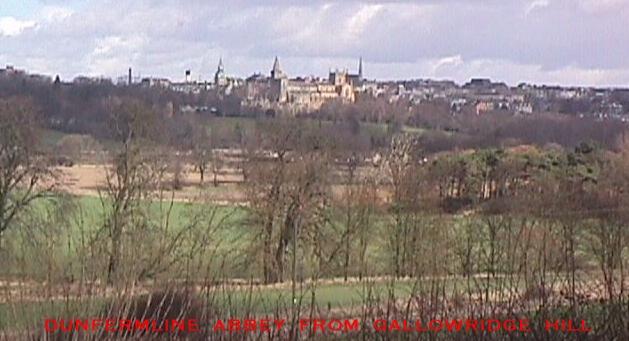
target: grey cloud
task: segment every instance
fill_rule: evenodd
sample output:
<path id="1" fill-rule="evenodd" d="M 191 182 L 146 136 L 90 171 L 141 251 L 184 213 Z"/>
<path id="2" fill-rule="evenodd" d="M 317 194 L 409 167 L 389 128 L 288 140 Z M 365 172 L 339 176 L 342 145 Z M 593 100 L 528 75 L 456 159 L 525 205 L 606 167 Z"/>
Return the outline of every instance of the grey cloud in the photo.
<path id="1" fill-rule="evenodd" d="M 593 75 L 608 75 L 610 83 L 629 82 L 623 75 L 629 67 L 629 40 L 624 23 L 629 21 L 629 0 L 545 0 L 536 4 L 534 10 L 529 10 L 534 0 L 497 1 L 432 0 L 414 1 L 316 1 L 262 0 L 208 1 L 142 0 L 134 1 L 92 0 L 61 21 L 39 23 L 37 29 L 28 29 L 15 37 L 0 37 L 0 54 L 9 63 L 30 62 L 44 71 L 70 76 L 80 73 L 99 73 L 114 76 L 131 63 L 148 73 L 172 77 L 179 76 L 183 67 L 196 68 L 199 73 L 210 74 L 219 56 L 225 56 L 228 70 L 243 76 L 256 70 L 265 71 L 273 56 L 278 55 L 287 61 L 286 66 L 302 72 L 320 74 L 326 72 L 312 67 L 352 66 L 358 55 L 373 64 L 378 76 L 386 76 L 386 65 L 392 70 L 389 75 L 412 77 L 433 76 L 459 78 L 475 72 L 492 74 L 489 64 L 506 73 L 502 78 L 570 81 L 569 73 L 586 82 L 606 83 Z M 455 67 L 441 67 L 439 72 L 434 71 L 440 60 L 458 55 L 460 63 Z M 41 0 L 47 5 L 64 6 L 75 1 Z M 112 50 L 102 53 L 105 45 Z"/>

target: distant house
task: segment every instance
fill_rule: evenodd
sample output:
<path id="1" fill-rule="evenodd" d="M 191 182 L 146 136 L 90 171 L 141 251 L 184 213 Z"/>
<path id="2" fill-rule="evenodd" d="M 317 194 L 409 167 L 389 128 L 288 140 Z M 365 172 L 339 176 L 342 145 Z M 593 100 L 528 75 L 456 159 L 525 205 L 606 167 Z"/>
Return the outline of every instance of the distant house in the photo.
<path id="1" fill-rule="evenodd" d="M 171 84 L 170 80 L 169 80 L 165 78 L 143 78 L 141 81 L 141 86 L 150 87 L 159 87 L 170 88 Z"/>
<path id="2" fill-rule="evenodd" d="M 469 83 L 465 84 L 463 88 L 487 88 L 491 87 L 492 83 L 493 82 L 489 79 L 485 78 L 472 78 Z"/>
<path id="3" fill-rule="evenodd" d="M 16 69 L 11 65 L 7 65 L 6 68 L 2 69 L 0 69 L 0 75 L 24 75 L 25 73 L 25 71 Z"/>
<path id="4" fill-rule="evenodd" d="M 478 100 L 475 104 L 475 110 L 477 115 L 480 115 L 486 112 L 494 111 L 495 110 L 495 106 L 494 102 L 490 101 L 482 100 Z"/>
<path id="5" fill-rule="evenodd" d="M 533 106 L 531 103 L 527 102 L 520 102 L 522 103 L 518 103 L 515 108 L 516 113 L 523 114 L 532 114 L 533 112 Z"/>
<path id="6" fill-rule="evenodd" d="M 477 94 L 500 94 L 505 95 L 510 93 L 510 89 L 505 83 L 499 82 L 493 82 L 489 79 L 481 78 L 472 78 L 469 83 L 466 83 L 462 88 Z"/>
<path id="7" fill-rule="evenodd" d="M 91 85 L 98 84 L 113 84 L 112 80 L 108 78 L 104 77 L 95 77 L 83 76 L 79 76 L 73 79 L 73 84 L 80 84 L 84 85 L 91 84 Z"/>
<path id="8" fill-rule="evenodd" d="M 451 113 L 456 113 L 461 112 L 462 108 L 467 104 L 467 100 L 464 98 L 455 98 L 457 99 L 453 99 L 450 103 L 450 107 Z"/>
<path id="9" fill-rule="evenodd" d="M 187 93 L 198 94 L 209 89 L 209 84 L 206 82 L 185 82 L 183 83 L 171 83 L 170 89 L 177 92 Z"/>

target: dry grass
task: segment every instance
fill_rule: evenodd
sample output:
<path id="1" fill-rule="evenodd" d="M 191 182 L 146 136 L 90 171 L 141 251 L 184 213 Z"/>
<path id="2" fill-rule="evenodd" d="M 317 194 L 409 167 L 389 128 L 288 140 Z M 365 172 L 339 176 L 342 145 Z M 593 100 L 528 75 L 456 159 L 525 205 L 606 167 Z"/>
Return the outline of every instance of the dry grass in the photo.
<path id="1" fill-rule="evenodd" d="M 234 169 L 224 169 L 218 177 L 219 186 L 213 186 L 211 173 L 206 175 L 205 182 L 201 185 L 199 175 L 191 166 L 186 166 L 181 179 L 182 187 L 174 191 L 175 201 L 186 202 L 195 202 L 202 195 L 204 199 L 209 198 L 212 202 L 224 204 L 231 204 L 242 203 L 245 201 L 243 192 L 240 186 L 243 177 Z M 103 190 L 106 184 L 107 170 L 108 165 L 100 164 L 80 164 L 70 167 L 58 167 L 58 170 L 61 175 L 61 189 L 71 194 L 79 196 L 99 196 L 99 190 Z M 172 172 L 166 176 L 172 180 Z"/>

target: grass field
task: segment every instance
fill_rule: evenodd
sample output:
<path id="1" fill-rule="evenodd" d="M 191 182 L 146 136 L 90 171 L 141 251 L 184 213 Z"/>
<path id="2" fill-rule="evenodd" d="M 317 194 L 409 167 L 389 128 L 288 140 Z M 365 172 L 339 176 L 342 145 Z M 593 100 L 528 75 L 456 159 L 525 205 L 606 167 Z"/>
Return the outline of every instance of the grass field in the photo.
<path id="1" fill-rule="evenodd" d="M 233 257 L 230 268 L 239 270 L 231 275 L 246 278 L 252 275 L 251 269 L 246 268 L 247 264 L 239 264 L 243 261 L 242 257 L 248 250 L 251 241 L 259 232 L 248 220 L 248 208 L 236 205 L 218 205 L 211 203 L 174 201 L 171 206 L 169 199 L 162 202 L 144 202 L 142 209 L 156 231 L 162 231 L 167 228 L 173 232 L 198 224 L 212 224 L 211 232 L 217 255 Z M 40 199 L 31 210 L 31 218 L 39 221 L 29 221 L 24 223 L 48 229 L 37 234 L 35 230 L 14 229 L 9 232 L 15 236 L 8 236 L 7 241 L 12 241 L 16 249 L 27 253 L 29 239 L 53 237 L 57 239 L 56 243 L 65 247 L 57 249 L 52 257 L 63 262 L 75 256 L 72 251 L 84 238 L 88 238 L 104 228 L 106 201 L 104 206 L 101 198 L 87 195 L 67 195 L 63 197 Z M 386 238 L 372 238 L 367 253 L 369 259 L 375 264 L 381 264 L 386 254 Z M 386 235 L 386 215 L 378 218 L 373 228 L 375 235 Z M 344 216 L 332 213 L 334 225 L 326 228 L 342 229 Z M 5 270 L 3 276 L 12 276 L 25 269 Z M 327 231 L 332 238 L 339 238 L 341 232 L 334 230 Z M 373 269 L 375 273 L 385 268 L 383 264 Z M 44 227 L 53 223 L 53 228 Z M 215 190 L 211 186 L 209 190 Z"/>
<path id="2" fill-rule="evenodd" d="M 368 294 L 374 300 L 381 301 L 391 295 L 397 299 L 405 299 L 411 295 L 413 283 L 408 281 L 397 281 L 393 284 L 384 280 L 375 282 L 327 283 L 317 285 L 316 288 L 298 287 L 296 297 L 301 306 L 310 308 L 313 292 L 315 299 L 315 311 L 336 314 L 353 314 L 366 302 Z M 95 297 L 81 300 L 73 299 L 43 302 L 31 302 L 16 304 L 5 303 L 0 305 L 0 330 L 4 330 L 10 326 L 13 329 L 23 329 L 37 324 L 52 316 L 57 317 L 81 317 L 102 315 L 108 304 L 107 299 Z M 256 316 L 269 316 L 291 308 L 292 294 L 289 285 L 284 285 L 280 288 L 274 287 L 245 286 L 238 289 L 218 289 L 210 294 L 207 304 L 213 307 L 218 306 L 225 314 L 224 318 L 246 314 L 252 314 Z"/>
<path id="3" fill-rule="evenodd" d="M 90 196 L 69 196 L 39 200 L 33 208 L 34 216 L 39 216 L 42 221 L 55 223 L 65 239 L 58 244 L 68 246 L 57 250 L 53 257 L 62 263 L 77 256 L 70 251 L 75 243 L 79 243 L 82 235 L 90 235 L 102 228 L 104 216 L 101 198 Z M 173 202 L 169 218 L 171 228 L 175 230 L 183 228 L 194 220 L 197 215 L 213 211 L 215 221 L 224 220 L 213 232 L 217 242 L 218 253 L 230 254 L 232 259 L 238 259 L 237 255 L 245 252 L 254 233 L 247 224 L 247 209 L 236 206 L 218 206 L 196 202 Z M 26 301 L 19 304 L 9 303 L 0 303 L 0 331 L 9 326 L 23 328 L 40 322 L 48 316 L 86 316 L 86 313 L 99 313 L 107 303 L 107 299 L 96 297 L 83 302 L 71 297 L 46 302 Z M 217 289 L 211 304 L 217 304 L 235 316 L 244 310 L 256 314 L 265 314 L 272 313 L 279 307 L 286 309 L 292 304 L 291 286 L 286 283 L 281 285 L 271 286 L 253 286 L 231 287 L 225 290 Z M 315 305 L 320 311 L 350 309 L 360 306 L 364 301 L 367 282 L 360 283 L 354 282 L 346 283 L 340 282 L 319 283 L 314 290 L 306 285 L 297 289 L 304 305 L 310 305 L 313 291 L 316 297 Z M 164 219 L 169 203 L 145 203 L 153 219 Z M 391 288 L 386 281 L 379 281 L 371 285 L 372 295 L 385 297 Z M 411 284 L 399 282 L 395 284 L 396 297 L 404 298 L 409 295 Z M 30 233 L 17 233 L 18 238 L 9 238 L 18 247 L 29 244 Z M 383 257 L 382 245 L 375 244 L 369 254 L 375 259 Z M 18 268 L 4 272 L 4 276 L 12 279 L 28 269 Z M 41 258 L 39 254 L 25 254 L 24 257 Z M 58 217 L 55 208 L 60 209 L 65 216 Z M 230 272 L 235 276 L 246 274 L 247 269 L 240 273 Z M 21 248 L 29 253 L 28 248 Z M 37 235 L 42 238 L 45 234 Z"/>
<path id="4" fill-rule="evenodd" d="M 34 207 L 32 216 L 38 217 L 39 223 L 25 222 L 46 230 L 36 230 L 13 229 L 6 240 L 12 242 L 19 257 L 34 257 L 37 261 L 25 263 L 31 268 L 18 268 L 4 269 L 1 275 L 10 277 L 22 274 L 45 274 L 43 257 L 49 257 L 61 264 L 72 263 L 74 258 L 81 257 L 75 253 L 85 238 L 93 237 L 98 230 L 105 232 L 104 227 L 105 215 L 101 198 L 92 196 L 69 196 L 40 200 Z M 154 227 L 156 233 L 162 233 L 168 224 L 168 231 L 174 232 L 191 226 L 196 223 L 209 224 L 211 218 L 211 228 L 198 226 L 198 230 L 206 230 L 211 235 L 211 253 L 217 262 L 223 262 L 221 270 L 223 279 L 245 279 L 260 277 L 261 267 L 250 262 L 252 241 L 261 231 L 248 218 L 248 208 L 235 205 L 228 206 L 216 205 L 211 203 L 174 201 L 171 208 L 170 201 L 160 202 L 143 202 L 144 214 Z M 390 243 L 395 231 L 391 230 L 394 218 L 383 212 L 373 218 L 369 228 L 367 249 L 363 261 L 369 267 L 365 276 L 379 276 L 390 273 Z M 442 216 L 440 225 L 426 217 L 419 227 L 427 239 L 422 245 L 426 252 L 440 251 L 446 245 L 435 244 L 435 240 L 451 240 L 452 236 L 435 237 L 436 231 L 444 231 L 442 224 L 446 222 L 456 230 L 462 230 L 468 218 L 460 216 L 453 216 L 447 219 Z M 340 243 L 345 216 L 342 212 L 329 212 L 330 223 L 323 225 L 330 239 L 326 247 L 336 247 L 332 243 Z M 48 237 L 54 237 L 58 246 L 50 253 L 35 249 L 30 245 L 45 244 Z M 314 259 L 299 258 L 298 267 L 310 268 L 317 267 Z M 358 265 L 356 255 L 351 260 L 355 276 Z M 341 263 L 335 265 L 337 277 Z M 302 273 L 306 279 L 313 274 Z M 354 244 L 358 237 L 354 236 Z M 44 278 L 38 275 L 40 280 Z"/>
<path id="5" fill-rule="evenodd" d="M 60 264 L 72 263 L 74 258 L 81 257 L 75 253 L 83 245 L 98 235 L 106 235 L 105 222 L 106 216 L 101 198 L 90 196 L 68 196 L 40 199 L 31 208 L 27 219 L 18 223 L 30 228 L 14 228 L 7 232 L 5 242 L 7 252 L 13 252 L 15 264 L 0 270 L 1 278 L 11 278 L 28 274 L 41 274 L 47 257 Z M 244 248 L 248 240 L 249 232 L 245 224 L 246 210 L 238 206 L 221 206 L 209 204 L 178 202 L 162 202 L 144 202 L 141 206 L 142 214 L 147 217 L 148 225 L 145 232 L 156 235 L 167 232 L 174 235 L 179 231 L 194 226 L 199 231 L 209 231 L 216 253 L 226 253 Z M 55 242 L 56 247 L 53 251 L 40 249 L 35 245 L 46 245 L 48 239 Z M 33 258 L 29 263 L 21 260 Z M 23 266 L 16 265 L 24 262 Z"/>

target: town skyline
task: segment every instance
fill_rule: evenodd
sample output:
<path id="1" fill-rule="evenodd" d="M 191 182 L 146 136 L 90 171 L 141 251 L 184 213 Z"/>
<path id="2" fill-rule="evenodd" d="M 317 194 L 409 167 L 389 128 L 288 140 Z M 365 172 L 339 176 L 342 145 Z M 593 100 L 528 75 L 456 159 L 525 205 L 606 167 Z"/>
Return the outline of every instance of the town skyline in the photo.
<path id="1" fill-rule="evenodd" d="M 179 74 L 171 78 L 163 75 L 147 73 L 136 69 L 133 66 L 121 69 L 119 73 L 114 75 L 96 74 L 79 74 L 69 75 L 64 77 L 58 73 L 43 73 L 27 69 L 11 63 L 0 64 L 0 70 L 12 70 L 33 76 L 40 76 L 54 80 L 58 77 L 61 82 L 73 82 L 81 79 L 106 80 L 118 85 L 127 84 L 130 69 L 132 73 L 132 83 L 137 84 L 148 81 L 157 81 L 164 80 L 174 83 L 214 84 L 216 71 L 220 68 L 227 78 L 241 81 L 261 75 L 269 75 L 273 66 L 254 71 L 248 74 L 238 74 L 230 73 L 222 55 L 218 60 L 214 69 L 206 73 L 199 73 L 192 69 L 180 70 Z M 542 87 L 609 89 L 629 89 L 629 84 L 623 85 L 570 84 L 536 82 L 532 81 L 518 81 L 513 83 L 497 78 L 473 75 L 466 79 L 457 79 L 422 76 L 403 78 L 382 78 L 370 77 L 368 71 L 363 76 L 363 80 L 379 83 L 394 83 L 420 81 L 449 82 L 462 86 L 476 80 L 486 80 L 496 84 L 504 84 L 510 87 L 517 87 L 523 85 Z M 332 72 L 353 72 L 359 70 L 359 63 L 366 63 L 362 57 L 354 60 L 355 66 L 346 66 L 330 67 L 317 73 L 301 74 L 292 73 L 284 67 L 284 60 L 278 56 L 271 58 L 269 66 L 276 57 L 282 60 L 282 69 L 288 79 L 316 80 L 326 80 Z"/>
<path id="2" fill-rule="evenodd" d="M 0 6 L 0 66 L 9 64 L 38 74 L 59 75 L 65 80 L 81 75 L 117 78 L 130 66 L 145 76 L 181 79 L 183 71 L 189 68 L 195 74 L 210 78 L 221 55 L 228 74 L 244 78 L 256 72 L 267 72 L 274 56 L 279 56 L 287 73 L 305 76 L 311 75 L 322 76 L 331 68 L 354 68 L 358 57 L 364 57 L 366 78 L 384 80 L 425 79 L 452 80 L 460 84 L 472 78 L 488 78 L 509 84 L 527 83 L 569 86 L 624 87 L 629 85 L 629 46 L 623 25 L 629 18 L 629 0 L 590 0 L 442 1 L 287 1 L 245 2 L 191 1 L 184 6 L 174 0 L 145 0 L 122 3 L 109 0 L 78 1 L 74 0 L 6 0 Z"/>

